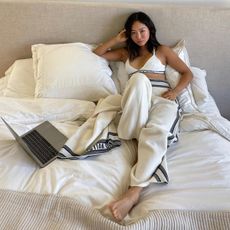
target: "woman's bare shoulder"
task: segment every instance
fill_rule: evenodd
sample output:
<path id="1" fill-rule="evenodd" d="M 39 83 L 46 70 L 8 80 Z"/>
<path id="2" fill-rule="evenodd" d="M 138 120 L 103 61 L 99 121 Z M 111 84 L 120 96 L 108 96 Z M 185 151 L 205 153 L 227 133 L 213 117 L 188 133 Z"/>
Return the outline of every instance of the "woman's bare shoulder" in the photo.
<path id="1" fill-rule="evenodd" d="M 160 56 L 166 60 L 169 58 L 175 58 L 177 55 L 176 54 L 170 46 L 164 45 L 160 45 L 157 50 L 159 56 Z"/>
<path id="2" fill-rule="evenodd" d="M 172 49 L 172 48 L 166 45 L 160 45 L 159 47 L 158 45 L 157 51 L 161 52 L 162 53 L 166 53 L 174 51 Z"/>

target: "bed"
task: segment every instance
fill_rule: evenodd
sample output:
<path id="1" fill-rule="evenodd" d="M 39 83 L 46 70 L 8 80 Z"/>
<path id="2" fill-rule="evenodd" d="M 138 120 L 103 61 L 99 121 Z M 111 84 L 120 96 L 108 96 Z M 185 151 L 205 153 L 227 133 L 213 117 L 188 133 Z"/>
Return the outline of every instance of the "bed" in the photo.
<path id="1" fill-rule="evenodd" d="M 70 158 L 67 152 L 62 155 L 64 159 L 57 159 L 42 169 L 24 152 L 2 121 L 0 121 L 0 229 L 132 229 L 229 229 L 230 223 L 230 109 L 228 99 L 230 95 L 229 66 L 226 61 L 230 59 L 229 29 L 230 9 L 226 6 L 216 7 L 206 6 L 139 4 L 117 3 L 87 3 L 75 1 L 4 1 L 0 0 L 1 33 L 0 44 L 0 116 L 5 118 L 15 129 L 21 135 L 47 119 L 71 140 L 78 142 L 72 146 L 80 154 Z M 168 184 L 154 183 L 144 190 L 138 203 L 124 220 L 120 222 L 115 221 L 106 205 L 121 195 L 129 187 L 129 173 L 136 160 L 137 145 L 134 140 L 124 141 L 113 135 L 108 143 L 102 146 L 97 143 L 110 133 L 116 133 L 117 117 L 120 110 L 120 101 L 127 79 L 123 63 L 109 63 L 93 54 L 92 50 L 97 44 L 113 35 L 120 30 L 127 16 L 138 9 L 149 14 L 157 26 L 158 37 L 161 42 L 170 45 L 192 70 L 194 79 L 178 98 L 183 112 L 180 124 L 179 141 L 169 147 L 167 153 L 167 164 L 170 179 Z M 172 87 L 180 77 L 176 71 L 168 67 L 165 73 Z"/>

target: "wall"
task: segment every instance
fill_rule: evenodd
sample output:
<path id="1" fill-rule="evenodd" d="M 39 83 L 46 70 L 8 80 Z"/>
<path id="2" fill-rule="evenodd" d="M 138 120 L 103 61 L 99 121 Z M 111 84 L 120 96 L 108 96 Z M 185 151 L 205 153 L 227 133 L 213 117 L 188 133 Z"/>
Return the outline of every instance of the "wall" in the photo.
<path id="1" fill-rule="evenodd" d="M 203 5 L 230 5 L 230 0 L 115 0 L 117 1 L 111 0 L 99 0 L 95 1 L 91 0 L 83 0 L 86 2 L 119 2 L 136 3 L 163 3 L 168 4 L 166 3 L 175 4 L 187 4 L 198 5 L 196 4 Z M 82 1 L 80 0 L 74 0 L 77 1 Z"/>
<path id="2" fill-rule="evenodd" d="M 127 3 L 139 3 L 158 4 L 168 4 L 175 5 L 173 4 L 188 5 L 186 4 L 193 5 L 207 5 L 226 6 L 230 6 L 230 0 L 13 0 L 16 1 L 43 1 L 56 2 L 54 1 L 72 2 L 76 1 L 77 2 L 89 2 L 112 3 L 120 2 Z M 4 0 L 7 1 L 12 1 L 10 0 Z"/>

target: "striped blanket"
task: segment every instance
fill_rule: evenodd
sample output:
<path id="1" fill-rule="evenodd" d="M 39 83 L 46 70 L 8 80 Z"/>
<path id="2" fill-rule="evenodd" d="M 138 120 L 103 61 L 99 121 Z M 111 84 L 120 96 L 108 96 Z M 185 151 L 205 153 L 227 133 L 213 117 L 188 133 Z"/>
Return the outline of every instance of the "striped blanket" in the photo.
<path id="1" fill-rule="evenodd" d="M 107 152 L 112 149 L 121 145 L 121 142 L 117 134 L 115 122 L 118 115 L 121 110 L 120 104 L 121 100 L 121 95 L 117 94 L 118 95 L 111 95 L 103 99 L 99 100 L 94 112 L 91 117 L 77 129 L 75 133 L 68 140 L 60 151 L 59 158 L 66 159 L 82 159 L 87 157 L 96 155 Z"/>

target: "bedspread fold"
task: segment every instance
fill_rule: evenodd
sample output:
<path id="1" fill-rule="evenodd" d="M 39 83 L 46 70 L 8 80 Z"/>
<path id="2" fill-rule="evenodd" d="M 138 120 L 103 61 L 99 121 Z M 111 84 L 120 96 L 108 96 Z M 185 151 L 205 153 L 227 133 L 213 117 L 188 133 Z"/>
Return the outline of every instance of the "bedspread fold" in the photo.
<path id="1" fill-rule="evenodd" d="M 212 115 L 201 113 L 190 113 L 192 114 L 187 114 L 183 115 L 183 118 L 180 124 L 181 130 L 182 131 L 190 132 L 193 131 L 207 130 L 211 130 L 217 133 L 225 138 L 230 141 L 230 121 L 220 115 Z"/>
<path id="2" fill-rule="evenodd" d="M 118 136 L 115 122 L 118 117 L 121 110 L 121 95 L 117 94 L 115 95 L 111 95 L 103 99 L 99 100 L 94 112 L 76 131 L 67 141 L 64 146 L 60 151 L 59 158 L 66 159 L 81 159 L 90 156 L 96 155 L 107 152 L 112 149 L 121 145 L 121 142 Z"/>

